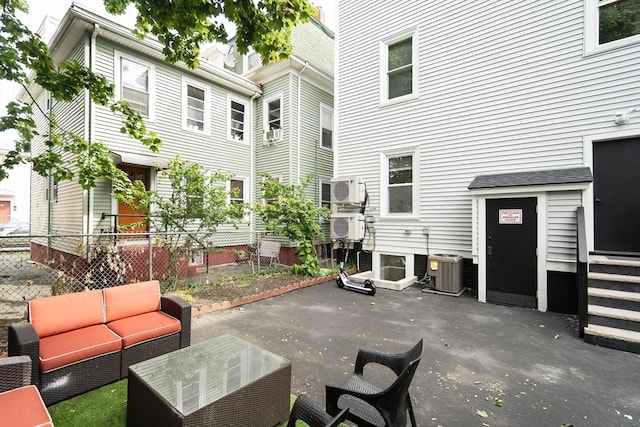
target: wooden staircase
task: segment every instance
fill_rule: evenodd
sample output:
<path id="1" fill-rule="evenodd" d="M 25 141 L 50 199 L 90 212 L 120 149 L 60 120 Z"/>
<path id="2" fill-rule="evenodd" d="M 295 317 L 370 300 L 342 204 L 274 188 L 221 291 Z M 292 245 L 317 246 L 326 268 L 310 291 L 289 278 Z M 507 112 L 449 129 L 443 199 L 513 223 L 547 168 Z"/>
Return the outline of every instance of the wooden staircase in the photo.
<path id="1" fill-rule="evenodd" d="M 586 342 L 602 346 L 636 353 L 640 353 L 640 258 L 635 258 L 598 255 L 590 255 L 589 260 L 588 285 L 587 293 L 588 297 L 588 323 L 584 330 L 584 338 Z"/>

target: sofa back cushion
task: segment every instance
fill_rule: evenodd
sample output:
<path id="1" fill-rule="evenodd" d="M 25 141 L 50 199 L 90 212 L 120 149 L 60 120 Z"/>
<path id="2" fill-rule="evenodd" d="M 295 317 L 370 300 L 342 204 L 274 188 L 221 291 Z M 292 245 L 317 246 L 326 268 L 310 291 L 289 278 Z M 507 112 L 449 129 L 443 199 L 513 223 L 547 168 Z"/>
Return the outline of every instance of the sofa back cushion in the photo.
<path id="1" fill-rule="evenodd" d="M 37 334 L 41 338 L 93 325 L 104 323 L 105 319 L 103 307 L 103 298 L 101 290 L 92 290 L 90 291 L 73 293 L 34 299 L 29 302 L 29 320 Z"/>
<path id="2" fill-rule="evenodd" d="M 109 322 L 120 319 L 150 312 L 160 310 L 160 285 L 156 279 L 151 281 L 141 282 L 104 289 L 105 304 L 106 312 L 106 321 Z"/>

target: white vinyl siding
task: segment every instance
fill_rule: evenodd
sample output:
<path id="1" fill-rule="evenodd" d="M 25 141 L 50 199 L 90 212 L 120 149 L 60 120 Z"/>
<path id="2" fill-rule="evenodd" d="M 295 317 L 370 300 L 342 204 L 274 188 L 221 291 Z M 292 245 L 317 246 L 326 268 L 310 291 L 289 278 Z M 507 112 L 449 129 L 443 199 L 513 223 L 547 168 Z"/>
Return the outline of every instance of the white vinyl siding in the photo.
<path id="1" fill-rule="evenodd" d="M 551 261 L 559 261 L 576 262 L 576 257 L 577 236 L 576 213 L 577 207 L 582 206 L 582 193 L 579 191 L 569 191 L 565 192 L 549 192 L 547 198 L 547 259 Z"/>
<path id="2" fill-rule="evenodd" d="M 335 158 L 335 176 L 361 176 L 365 180 L 369 197 L 369 213 L 380 216 L 384 208 L 380 150 L 399 150 L 408 145 L 418 145 L 420 156 L 416 170 L 419 190 L 415 222 L 386 221 L 384 217 L 376 225 L 376 248 L 389 253 L 426 253 L 425 237 L 421 231 L 423 226 L 430 226 L 429 242 L 431 253 L 444 252 L 472 256 L 472 198 L 467 187 L 477 175 L 585 166 L 585 135 L 631 132 L 637 121 L 621 127 L 613 122 L 615 112 L 635 107 L 640 96 L 638 81 L 639 50 L 634 44 L 588 56 L 583 56 L 583 2 L 465 2 L 459 7 L 429 2 L 378 2 L 374 8 L 370 2 L 339 2 L 340 28 L 336 82 L 337 104 Z M 388 28 L 416 27 L 420 95 L 409 103 L 380 103 L 380 41 L 388 37 Z"/>

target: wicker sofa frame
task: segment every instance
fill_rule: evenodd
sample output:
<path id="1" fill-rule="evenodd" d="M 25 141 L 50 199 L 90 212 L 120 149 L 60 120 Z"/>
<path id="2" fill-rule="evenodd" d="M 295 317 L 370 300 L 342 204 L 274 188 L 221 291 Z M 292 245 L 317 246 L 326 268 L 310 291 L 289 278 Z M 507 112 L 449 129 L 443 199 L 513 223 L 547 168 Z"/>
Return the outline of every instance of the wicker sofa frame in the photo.
<path id="1" fill-rule="evenodd" d="M 9 356 L 26 355 L 31 358 L 32 380 L 39 390 L 45 403 L 49 405 L 121 379 L 127 377 L 129 366 L 138 362 L 185 347 L 190 345 L 191 329 L 191 305 L 180 298 L 171 296 L 161 296 L 161 311 L 179 320 L 181 324 L 181 330 L 173 334 L 152 339 L 121 350 L 85 360 L 47 372 L 40 372 L 39 353 L 39 338 L 33 326 L 29 323 L 20 323 L 9 326 L 8 347 Z"/>

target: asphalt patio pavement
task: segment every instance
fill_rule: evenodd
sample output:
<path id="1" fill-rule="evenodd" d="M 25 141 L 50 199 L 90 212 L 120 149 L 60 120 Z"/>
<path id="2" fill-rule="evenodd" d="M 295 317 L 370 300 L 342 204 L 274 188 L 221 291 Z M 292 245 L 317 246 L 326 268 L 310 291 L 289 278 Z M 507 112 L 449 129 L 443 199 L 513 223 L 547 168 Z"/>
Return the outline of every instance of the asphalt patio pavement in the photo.
<path id="1" fill-rule="evenodd" d="M 392 352 L 403 352 L 424 337 L 424 354 L 410 388 L 418 426 L 640 426 L 640 355 L 603 348 L 586 343 L 578 337 L 576 320 L 571 316 L 554 313 L 544 313 L 531 309 L 481 303 L 469 292 L 460 297 L 427 293 L 414 286 L 402 291 L 379 289 L 374 297 L 337 288 L 332 281 L 232 309 L 206 314 L 193 319 L 192 344 L 226 333 L 234 335 L 292 361 L 292 394 L 306 393 L 324 408 L 325 384 L 341 385 L 352 372 L 358 347 L 376 348 Z M 388 378 L 388 372 L 371 370 L 372 377 L 381 380 Z"/>

